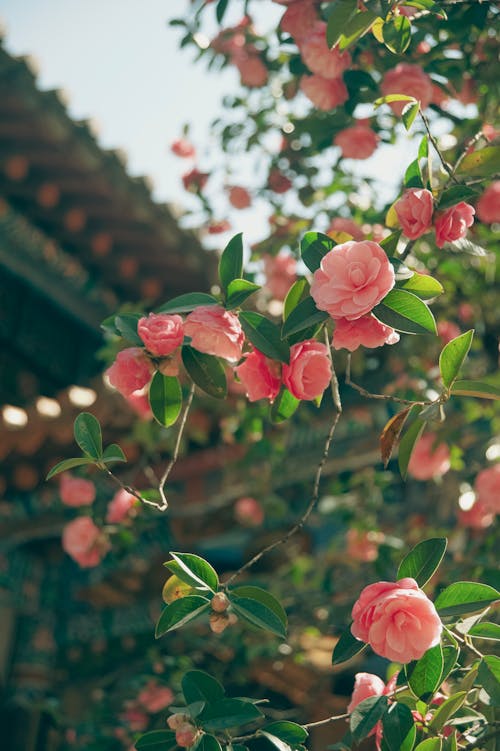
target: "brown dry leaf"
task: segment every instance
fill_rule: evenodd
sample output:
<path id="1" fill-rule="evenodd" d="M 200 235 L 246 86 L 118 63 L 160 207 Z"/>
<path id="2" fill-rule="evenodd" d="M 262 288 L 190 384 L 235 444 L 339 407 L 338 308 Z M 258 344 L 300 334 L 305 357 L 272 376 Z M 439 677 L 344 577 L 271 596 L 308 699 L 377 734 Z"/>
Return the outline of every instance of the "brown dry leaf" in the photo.
<path id="1" fill-rule="evenodd" d="M 386 424 L 380 436 L 380 443 L 381 457 L 385 468 L 386 468 L 390 460 L 394 446 L 398 439 L 411 409 L 411 405 L 392 417 Z"/>

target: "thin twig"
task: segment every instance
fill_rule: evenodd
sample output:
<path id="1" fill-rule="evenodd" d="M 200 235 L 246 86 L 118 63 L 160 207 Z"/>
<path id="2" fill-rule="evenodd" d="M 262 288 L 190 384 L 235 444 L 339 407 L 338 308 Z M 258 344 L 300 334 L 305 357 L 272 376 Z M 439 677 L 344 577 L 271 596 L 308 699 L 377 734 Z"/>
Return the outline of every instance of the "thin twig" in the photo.
<path id="1" fill-rule="evenodd" d="M 436 140 L 431 131 L 429 122 L 427 118 L 424 114 L 422 110 L 420 110 L 420 115 L 430 141 L 436 152 L 438 156 L 443 167 L 449 176 L 450 180 L 457 182 L 454 176 L 454 172 L 452 167 L 448 164 L 442 155 Z"/>
<path id="2" fill-rule="evenodd" d="M 433 402 L 429 400 L 410 400 L 397 397 L 391 395 L 371 393 L 351 380 L 351 354 L 349 353 L 347 357 L 347 361 L 345 375 L 345 383 L 355 389 L 359 393 L 367 398 L 380 400 L 391 401 L 401 404 L 408 405 L 420 405 L 424 406 L 432 404 Z"/>
<path id="3" fill-rule="evenodd" d="M 336 396 L 334 396 L 334 404 L 336 411 L 325 442 L 322 456 L 316 471 L 311 499 L 305 511 L 297 522 L 284 536 L 268 545 L 250 559 L 234 573 L 230 577 L 224 584 L 225 589 L 242 574 L 249 569 L 263 557 L 268 553 L 287 542 L 290 538 L 303 528 L 308 519 L 315 507 L 319 499 L 319 491 L 322 472 L 328 456 L 334 433 L 342 413 L 342 408 L 338 391 L 338 383 L 336 374 L 332 364 L 332 381 Z"/>
<path id="4" fill-rule="evenodd" d="M 192 382 L 184 411 L 182 416 L 172 457 L 165 470 L 160 480 L 158 488 L 162 502 L 162 510 L 165 510 L 168 506 L 168 502 L 164 490 L 166 482 L 178 458 L 181 442 L 187 419 L 192 403 L 195 391 L 195 384 Z"/>
<path id="5" fill-rule="evenodd" d="M 306 728 L 311 728 L 328 724 L 335 721 L 340 720 L 346 719 L 350 717 L 349 713 L 345 713 L 340 715 L 332 716 L 319 721 L 314 722 L 301 725 Z"/>
<path id="6" fill-rule="evenodd" d="M 105 473 L 118 485 L 124 490 L 134 497 L 142 503 L 153 507 L 160 511 L 164 511 L 166 507 L 162 504 L 150 500 L 143 497 L 138 490 L 127 484 L 122 482 L 122 480 L 118 477 L 106 466 L 104 469 Z"/>

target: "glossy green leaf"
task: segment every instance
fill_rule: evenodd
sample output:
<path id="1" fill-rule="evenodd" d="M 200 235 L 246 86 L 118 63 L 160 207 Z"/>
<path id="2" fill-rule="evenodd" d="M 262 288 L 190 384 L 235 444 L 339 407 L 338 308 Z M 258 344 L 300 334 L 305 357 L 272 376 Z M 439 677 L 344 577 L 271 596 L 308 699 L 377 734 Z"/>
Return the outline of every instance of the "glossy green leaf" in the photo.
<path id="1" fill-rule="evenodd" d="M 376 108 L 384 104 L 389 104 L 393 102 L 397 102 L 402 101 L 415 103 L 417 100 L 412 96 L 401 94 L 390 94 L 376 99 L 373 104 Z"/>
<path id="2" fill-rule="evenodd" d="M 245 279 L 237 278 L 231 281 L 228 286 L 225 305 L 226 309 L 233 309 L 240 306 L 248 297 L 260 289 L 260 286 Z"/>
<path id="3" fill-rule="evenodd" d="M 330 317 L 325 311 L 318 310 L 312 297 L 307 297 L 294 308 L 284 323 L 282 329 L 282 338 L 286 338 L 294 334 L 305 330 L 312 326 L 318 325 Z"/>
<path id="4" fill-rule="evenodd" d="M 500 172 L 500 146 L 488 146 L 478 150 L 476 150 L 465 156 L 459 165 L 456 172 L 460 175 L 465 175 L 468 177 L 489 177 Z"/>
<path id="5" fill-rule="evenodd" d="M 46 477 L 46 481 L 57 475 L 61 473 L 80 466 L 91 464 L 95 463 L 94 459 L 86 457 L 77 457 L 63 460 L 55 465 L 48 473 Z"/>
<path id="6" fill-rule="evenodd" d="M 262 728 L 260 732 L 266 736 L 271 742 L 279 748 L 281 747 L 276 743 L 276 738 L 294 751 L 305 742 L 308 736 L 307 730 L 299 724 L 289 721 L 277 721 L 269 724 Z"/>
<path id="7" fill-rule="evenodd" d="M 476 624 L 470 628 L 467 635 L 477 638 L 500 641 L 500 624 L 487 622 L 482 622 Z"/>
<path id="8" fill-rule="evenodd" d="M 241 279 L 243 272 L 243 250 L 242 233 L 237 233 L 228 243 L 221 256 L 219 261 L 218 272 L 221 285 L 223 289 L 227 291 L 230 282 L 236 279 Z"/>
<path id="9" fill-rule="evenodd" d="M 389 708 L 382 718 L 383 736 L 385 744 L 390 751 L 409 751 L 413 748 L 416 732 L 413 716 L 409 708 L 405 705 L 396 701 Z"/>
<path id="10" fill-rule="evenodd" d="M 405 172 L 404 179 L 404 184 L 405 188 L 423 188 L 424 184 L 423 177 L 420 165 L 419 159 L 416 159 L 410 163 Z"/>
<path id="11" fill-rule="evenodd" d="M 208 588 L 213 592 L 217 591 L 219 584 L 218 575 L 212 566 L 205 560 L 199 556 L 189 553 L 180 553 L 170 552 L 171 556 L 190 581 L 183 580 L 196 586 L 202 586 Z"/>
<path id="12" fill-rule="evenodd" d="M 492 705 L 495 706 L 500 706 L 500 657 L 493 655 L 488 655 L 483 657 L 479 664 L 478 675 L 478 681 L 489 695 Z"/>
<path id="13" fill-rule="evenodd" d="M 281 622 L 284 630 L 286 631 L 287 625 L 287 616 L 285 611 L 281 604 L 272 594 L 265 590 L 252 585 L 242 585 L 227 592 L 230 599 L 234 596 L 238 597 L 242 597 L 255 600 L 265 606 L 277 616 Z"/>
<path id="14" fill-rule="evenodd" d="M 222 747 L 216 737 L 210 734 L 203 733 L 200 738 L 193 748 L 193 751 L 222 751 Z"/>
<path id="15" fill-rule="evenodd" d="M 171 376 L 164 376 L 160 372 L 156 372 L 151 382 L 149 389 L 149 401 L 153 415 L 157 422 L 163 426 L 168 427 L 174 424 L 179 416 L 182 406 L 182 391 L 179 380 L 175 377 Z"/>
<path id="16" fill-rule="evenodd" d="M 333 651 L 332 658 L 332 664 L 337 665 L 347 661 L 364 649 L 367 645 L 353 636 L 349 627 L 341 635 Z"/>
<path id="17" fill-rule="evenodd" d="M 182 598 L 175 600 L 164 608 L 156 625 L 155 634 L 156 639 L 168 632 L 179 628 L 202 615 L 210 609 L 210 601 L 206 598 L 199 595 L 189 595 Z"/>
<path id="18" fill-rule="evenodd" d="M 470 613 L 483 609 L 488 605 L 500 599 L 500 592 L 488 585 L 474 582 L 468 582 L 455 582 L 449 586 L 440 593 L 435 601 L 435 606 L 438 612 L 442 616 L 452 616 Z"/>
<path id="19" fill-rule="evenodd" d="M 288 363 L 290 354 L 288 344 L 281 339 L 281 333 L 279 328 L 264 316 L 258 313 L 249 311 L 244 311 L 239 316 L 241 324 L 246 336 L 258 350 L 268 357 L 283 362 Z"/>
<path id="20" fill-rule="evenodd" d="M 423 299 L 431 299 L 443 293 L 444 289 L 440 282 L 432 277 L 424 274 L 415 273 L 401 284 L 401 288 L 411 292 L 419 297 Z"/>
<path id="21" fill-rule="evenodd" d="M 467 697 L 467 691 L 461 691 L 446 699 L 436 710 L 432 719 L 429 723 L 429 729 L 434 732 L 440 731 L 450 718 L 458 711 L 465 701 Z"/>
<path id="22" fill-rule="evenodd" d="M 426 422 L 418 418 L 416 418 L 401 438 L 398 451 L 398 462 L 400 473 L 403 479 L 406 479 L 408 470 L 408 465 L 414 448 L 416 443 L 422 434 L 426 424 Z"/>
<path id="23" fill-rule="evenodd" d="M 440 644 L 429 649 L 421 658 L 406 665 L 405 670 L 409 685 L 412 691 L 418 698 L 427 703 L 441 684 L 441 679 L 443 668 L 443 652 Z"/>
<path id="24" fill-rule="evenodd" d="M 165 303 L 157 309 L 156 313 L 188 313 L 201 306 L 209 306 L 218 304 L 218 300 L 212 295 L 205 293 L 192 292 L 178 296 Z"/>
<path id="25" fill-rule="evenodd" d="M 302 259 L 308 269 L 312 272 L 316 271 L 320 266 L 322 258 L 336 245 L 333 239 L 322 233 L 310 231 L 304 234 L 301 240 L 300 246 Z"/>
<path id="26" fill-rule="evenodd" d="M 414 751 L 442 751 L 442 739 L 439 737 L 432 738 L 428 738 L 420 743 L 415 747 Z"/>
<path id="27" fill-rule="evenodd" d="M 144 344 L 137 332 L 137 326 L 139 319 L 144 316 L 141 314 L 120 314 L 115 317 L 115 325 L 121 336 L 134 345 L 144 346 Z"/>
<path id="28" fill-rule="evenodd" d="M 414 334 L 437 333 L 435 320 L 428 306 L 416 295 L 408 291 L 400 289 L 392 289 L 381 302 L 371 312 L 382 322 L 401 332 Z"/>
<path id="29" fill-rule="evenodd" d="M 443 666 L 441 678 L 441 682 L 442 684 L 454 669 L 460 653 L 460 649 L 454 645 L 450 644 L 442 646 L 443 658 Z"/>
<path id="30" fill-rule="evenodd" d="M 249 701 L 245 701 L 241 699 L 221 699 L 219 701 L 209 704 L 198 717 L 198 721 L 203 728 L 210 731 L 217 731 L 240 726 L 245 725 L 262 717 L 264 715 L 257 706 Z"/>
<path id="31" fill-rule="evenodd" d="M 176 746 L 175 732 L 168 730 L 155 730 L 142 735 L 135 743 L 135 749 L 138 751 L 145 751 L 151 749 L 154 751 L 166 751 Z"/>
<path id="32" fill-rule="evenodd" d="M 476 189 L 463 185 L 454 185 L 443 192 L 440 199 L 438 207 L 439 211 L 446 209 L 463 201 L 468 202 L 477 198 L 478 192 Z"/>
<path id="33" fill-rule="evenodd" d="M 357 0 L 337 0 L 328 18 L 326 37 L 328 46 L 331 48 L 335 46 L 339 40 L 344 30 L 349 22 L 357 13 Z"/>
<path id="34" fill-rule="evenodd" d="M 458 396 L 465 396 L 489 399 L 496 400 L 500 400 L 500 390 L 499 388 L 488 383 L 468 380 L 459 380 L 454 382 L 451 389 L 451 394 Z"/>
<path id="35" fill-rule="evenodd" d="M 300 278 L 290 287 L 284 301 L 283 312 L 283 320 L 285 321 L 291 313 L 301 301 L 307 298 L 309 294 L 309 284 L 306 278 Z"/>
<path id="36" fill-rule="evenodd" d="M 270 413 L 271 422 L 280 423 L 290 418 L 295 412 L 300 404 L 300 400 L 293 396 L 286 388 L 282 387 L 278 395 L 271 406 Z"/>
<path id="37" fill-rule="evenodd" d="M 424 135 L 421 140 L 419 146 L 417 155 L 419 160 L 420 159 L 428 158 L 429 154 L 429 143 L 428 136 Z"/>
<path id="38" fill-rule="evenodd" d="M 367 7 L 365 11 L 360 11 L 351 18 L 344 28 L 337 45 L 342 52 L 346 49 L 365 33 L 369 31 L 378 17 L 378 15 L 369 9 Z"/>
<path id="39" fill-rule="evenodd" d="M 446 388 L 450 388 L 456 379 L 461 368 L 469 352 L 474 334 L 474 330 L 472 329 L 447 343 L 440 353 L 439 362 L 439 367 L 443 383 Z"/>
<path id="40" fill-rule="evenodd" d="M 359 703 L 351 713 L 349 720 L 351 734 L 355 743 L 358 743 L 368 736 L 375 726 L 381 719 L 387 710 L 388 704 L 387 696 L 370 696 Z"/>
<path id="41" fill-rule="evenodd" d="M 216 17 L 218 24 L 222 24 L 227 8 L 228 8 L 229 0 L 218 0 L 216 7 Z"/>
<path id="42" fill-rule="evenodd" d="M 390 20 L 385 22 L 382 28 L 382 34 L 386 47 L 392 52 L 396 54 L 403 54 L 409 46 L 411 39 L 411 24 L 408 18 L 403 15 L 398 16 L 393 16 Z"/>
<path id="43" fill-rule="evenodd" d="M 400 579 L 407 577 L 415 579 L 420 587 L 424 587 L 439 566 L 444 556 L 447 546 L 447 542 L 446 538 L 432 538 L 418 543 L 404 558 L 401 562 L 398 569 L 397 578 Z"/>
<path id="44" fill-rule="evenodd" d="M 406 130 L 409 131 L 415 120 L 419 112 L 420 106 L 418 102 L 414 103 L 410 103 L 406 105 L 402 113 L 402 119 Z"/>
<path id="45" fill-rule="evenodd" d="M 232 608 L 239 617 L 247 621 L 257 627 L 270 632 L 282 638 L 286 638 L 286 630 L 281 619 L 277 616 L 275 612 L 265 604 L 249 597 L 236 597 L 233 590 L 231 597 Z"/>
<path id="46" fill-rule="evenodd" d="M 194 383 L 206 393 L 215 398 L 224 398 L 227 394 L 227 382 L 224 368 L 220 361 L 217 357 L 200 352 L 192 347 L 184 345 L 181 350 L 183 364 L 188 374 Z"/>
<path id="47" fill-rule="evenodd" d="M 379 243 L 386 253 L 390 256 L 396 252 L 398 245 L 399 240 L 402 234 L 402 230 L 400 229 L 393 232 L 385 238 Z M 389 259 L 394 267 L 395 273 L 397 273 L 397 265 L 405 266 L 398 259 L 394 259 L 390 257 Z M 407 269 L 408 270 L 410 277 L 413 272 L 411 272 Z M 404 267 L 405 269 L 408 267 Z"/>
<path id="48" fill-rule="evenodd" d="M 103 451 L 101 427 L 99 421 L 91 414 L 87 412 L 82 412 L 76 418 L 74 424 L 74 435 L 76 442 L 86 455 L 94 459 L 101 459 Z"/>
<path id="49" fill-rule="evenodd" d="M 126 462 L 127 459 L 123 451 L 119 445 L 115 444 L 111 444 L 104 450 L 103 454 L 102 459 L 104 463 L 117 462 Z"/>
<path id="50" fill-rule="evenodd" d="M 187 704 L 202 701 L 208 704 L 221 700 L 224 696 L 225 692 L 223 686 L 214 678 L 206 672 L 199 670 L 192 670 L 185 673 L 182 679 L 182 689 L 185 700 Z"/>

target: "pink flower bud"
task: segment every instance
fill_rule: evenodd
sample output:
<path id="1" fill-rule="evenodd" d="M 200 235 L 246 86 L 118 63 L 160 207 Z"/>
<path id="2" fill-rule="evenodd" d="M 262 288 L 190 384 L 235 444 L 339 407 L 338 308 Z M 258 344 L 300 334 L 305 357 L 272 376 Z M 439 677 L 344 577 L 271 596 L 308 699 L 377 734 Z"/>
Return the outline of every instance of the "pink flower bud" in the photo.
<path id="1" fill-rule="evenodd" d="M 227 597 L 224 592 L 217 592 L 214 596 L 211 601 L 211 609 L 216 613 L 222 613 L 226 611 L 229 605 L 229 601 Z"/>
<path id="2" fill-rule="evenodd" d="M 182 318 L 178 315 L 172 315 L 164 313 L 150 313 L 147 317 L 143 317 L 139 320 L 137 329 L 139 337 L 142 339 L 147 350 L 154 356 L 164 356 L 172 354 L 182 343 L 184 334 Z"/>

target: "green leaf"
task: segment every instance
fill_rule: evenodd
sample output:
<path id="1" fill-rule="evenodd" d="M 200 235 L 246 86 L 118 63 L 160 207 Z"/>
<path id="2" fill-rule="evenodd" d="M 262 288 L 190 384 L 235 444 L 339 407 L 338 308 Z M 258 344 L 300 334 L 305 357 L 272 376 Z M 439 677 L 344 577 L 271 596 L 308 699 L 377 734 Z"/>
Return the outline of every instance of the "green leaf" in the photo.
<path id="1" fill-rule="evenodd" d="M 415 97 L 402 94 L 390 94 L 379 98 L 375 100 L 373 104 L 377 108 L 384 104 L 389 104 L 393 102 L 403 101 L 415 103 L 417 101 Z"/>
<path id="2" fill-rule="evenodd" d="M 258 350 L 268 357 L 283 362 L 288 363 L 290 354 L 288 344 L 281 340 L 281 334 L 279 328 L 264 316 L 258 313 L 249 311 L 244 311 L 239 316 L 241 324 L 246 336 Z"/>
<path id="3" fill-rule="evenodd" d="M 474 625 L 468 632 L 468 635 L 477 638 L 500 641 L 500 625 L 496 623 L 487 622 L 483 622 Z"/>
<path id="4" fill-rule="evenodd" d="M 385 251 L 389 256 L 396 252 L 398 245 L 398 243 L 402 233 L 401 229 L 395 231 L 382 240 L 379 244 Z M 394 268 L 396 275 L 397 273 L 397 264 L 404 265 L 397 259 L 393 259 L 389 257 L 389 259 Z M 410 272 L 410 274 L 414 272 Z"/>
<path id="5" fill-rule="evenodd" d="M 371 312 L 382 322 L 401 332 L 413 334 L 437 333 L 435 320 L 428 306 L 413 293 L 400 289 L 392 289 L 381 302 Z"/>
<path id="6" fill-rule="evenodd" d="M 349 627 L 341 635 L 333 651 L 332 658 L 332 663 L 334 666 L 349 660 L 364 649 L 367 645 L 353 636 Z"/>
<path id="7" fill-rule="evenodd" d="M 439 361 L 439 368 L 444 386 L 449 389 L 455 381 L 462 366 L 469 352 L 474 334 L 474 330 L 472 329 L 447 343 L 440 354 Z"/>
<path id="8" fill-rule="evenodd" d="M 74 435 L 76 442 L 83 451 L 90 457 L 98 460 L 102 458 L 103 449 L 101 428 L 98 420 L 91 414 L 87 412 L 83 412 L 78 415 L 74 422 Z"/>
<path id="9" fill-rule="evenodd" d="M 453 385 L 451 389 L 451 394 L 458 396 L 466 396 L 498 400 L 500 399 L 500 389 L 488 383 L 468 380 L 457 380 Z"/>
<path id="10" fill-rule="evenodd" d="M 401 476 L 405 480 L 407 476 L 408 466 L 413 450 L 425 427 L 426 422 L 418 418 L 417 417 L 404 434 L 399 443 L 398 456 L 398 463 Z"/>
<path id="11" fill-rule="evenodd" d="M 204 671 L 196 670 L 191 670 L 184 674 L 182 678 L 182 689 L 185 700 L 187 704 L 202 701 L 208 704 L 221 700 L 224 696 L 225 692 L 223 686 L 214 678 Z"/>
<path id="12" fill-rule="evenodd" d="M 393 18 L 385 22 L 382 28 L 382 34 L 386 47 L 395 54 L 403 54 L 409 46 L 411 39 L 411 24 L 409 20 L 405 15 L 391 17 Z"/>
<path id="13" fill-rule="evenodd" d="M 143 317 L 143 314 L 121 314 L 115 317 L 115 325 L 121 336 L 130 342 L 136 345 L 144 346 L 144 344 L 137 332 L 137 326 L 139 319 Z"/>
<path id="14" fill-rule="evenodd" d="M 353 17 L 351 19 L 345 27 L 339 41 L 338 46 L 341 51 L 345 50 L 354 42 L 365 33 L 370 30 L 374 23 L 379 16 L 368 8 L 364 12 L 359 12 Z"/>
<path id="15" fill-rule="evenodd" d="M 301 240 L 300 247 L 302 260 L 311 272 L 316 271 L 320 266 L 322 258 L 337 244 L 332 239 L 323 233 L 310 231 L 304 234 Z"/>
<path id="16" fill-rule="evenodd" d="M 185 574 L 191 580 L 185 583 L 191 583 L 197 586 L 203 586 L 215 593 L 218 589 L 219 583 L 218 575 L 212 566 L 205 560 L 199 556 L 189 553 L 178 553 L 170 552 L 172 558 L 180 567 Z"/>
<path id="17" fill-rule="evenodd" d="M 164 608 L 156 625 L 155 634 L 155 638 L 159 638 L 164 634 L 168 632 L 179 628 L 200 616 L 210 608 L 210 601 L 206 598 L 199 595 L 188 595 L 184 597 L 176 600 Z"/>
<path id="18" fill-rule="evenodd" d="M 222 288 L 227 292 L 230 282 L 234 280 L 242 278 L 243 268 L 243 250 L 242 233 L 239 233 L 230 240 L 223 252 L 219 261 L 218 272 Z"/>
<path id="19" fill-rule="evenodd" d="M 86 457 L 79 457 L 75 458 L 71 458 L 63 460 L 50 469 L 45 479 L 48 480 L 57 475 L 63 472 L 67 471 L 76 467 L 95 463 L 94 459 Z"/>
<path id="20" fill-rule="evenodd" d="M 442 739 L 438 737 L 433 738 L 428 738 L 423 741 L 416 746 L 414 751 L 442 751 Z"/>
<path id="21" fill-rule="evenodd" d="M 398 568 L 397 579 L 408 577 L 415 579 L 421 588 L 425 586 L 439 566 L 444 556 L 447 545 L 447 538 L 431 538 L 418 543 L 405 557 Z"/>
<path id="22" fill-rule="evenodd" d="M 272 611 L 280 620 L 285 631 L 287 627 L 287 616 L 285 611 L 280 602 L 271 594 L 267 591 L 258 587 L 250 585 L 243 585 L 228 592 L 229 599 L 233 596 L 252 599 L 257 601 Z"/>
<path id="23" fill-rule="evenodd" d="M 229 0 L 219 0 L 216 7 L 216 18 L 218 23 L 221 24 L 228 6 Z"/>
<path id="24" fill-rule="evenodd" d="M 442 684 L 454 669 L 458 658 L 460 653 L 458 646 L 453 645 L 449 644 L 442 647 L 443 657 L 443 668 L 440 681 Z"/>
<path id="25" fill-rule="evenodd" d="M 432 719 L 429 723 L 429 729 L 434 732 L 439 732 L 447 722 L 449 718 L 453 716 L 463 704 L 467 697 L 467 691 L 461 691 L 448 698 L 436 710 Z"/>
<path id="26" fill-rule="evenodd" d="M 176 746 L 175 732 L 168 730 L 155 730 L 142 735 L 135 743 L 135 747 L 138 751 L 142 751 L 148 749 L 153 749 L 156 751 L 165 751 Z"/>
<path id="27" fill-rule="evenodd" d="M 405 171 L 404 180 L 404 184 L 405 188 L 423 188 L 424 184 L 423 177 L 420 165 L 419 159 L 413 160 Z"/>
<path id="28" fill-rule="evenodd" d="M 402 113 L 402 119 L 406 130 L 409 131 L 417 116 L 420 108 L 418 101 L 414 103 L 410 103 L 406 105 Z"/>
<path id="29" fill-rule="evenodd" d="M 207 306 L 219 304 L 217 299 L 212 295 L 205 293 L 191 292 L 176 297 L 159 307 L 156 312 L 159 313 L 187 313 L 192 311 L 201 306 Z"/>
<path id="30" fill-rule="evenodd" d="M 421 658 L 406 665 L 405 670 L 410 688 L 418 698 L 427 703 L 441 684 L 441 679 L 443 668 L 443 654 L 440 643 L 429 649 Z"/>
<path id="31" fill-rule="evenodd" d="M 295 751 L 300 745 L 304 743 L 308 736 L 307 730 L 299 724 L 289 721 L 276 721 L 262 728 L 261 732 L 272 742 L 276 745 L 275 739 L 278 739 Z"/>
<path id="32" fill-rule="evenodd" d="M 442 591 L 438 596 L 434 603 L 438 613 L 442 616 L 452 616 L 470 613 L 480 610 L 500 598 L 500 592 L 488 585 L 474 582 L 455 582 Z"/>
<path id="33" fill-rule="evenodd" d="M 238 307 L 251 295 L 255 292 L 260 289 L 260 286 L 243 278 L 235 278 L 228 284 L 225 306 L 228 310 Z"/>
<path id="34" fill-rule="evenodd" d="M 271 421 L 275 423 L 280 423 L 290 418 L 295 412 L 300 404 L 300 400 L 293 396 L 286 388 L 282 387 L 277 397 L 271 406 L 270 415 Z"/>
<path id="35" fill-rule="evenodd" d="M 390 751 L 410 751 L 414 743 L 416 731 L 412 714 L 409 708 L 401 703 L 393 703 L 382 718 L 383 736 L 385 744 Z"/>
<path id="36" fill-rule="evenodd" d="M 119 445 L 115 444 L 111 444 L 104 450 L 103 454 L 102 459 L 104 463 L 117 462 L 127 462 L 127 459 L 123 451 Z"/>
<path id="37" fill-rule="evenodd" d="M 284 301 L 283 312 L 283 320 L 286 321 L 291 312 L 295 309 L 298 304 L 309 295 L 309 284 L 306 278 L 300 278 L 290 287 Z"/>
<path id="38" fill-rule="evenodd" d="M 241 726 L 260 718 L 264 715 L 259 708 L 249 701 L 245 701 L 241 699 L 222 699 L 207 706 L 199 716 L 198 721 L 203 728 L 210 731 L 216 731 Z"/>
<path id="39" fill-rule="evenodd" d="M 357 14 L 357 0 L 337 0 L 328 18 L 326 37 L 329 48 L 333 48 L 339 40 L 345 28 L 349 22 Z"/>
<path id="40" fill-rule="evenodd" d="M 477 150 L 465 156 L 457 168 L 456 173 L 467 175 L 467 177 L 488 177 L 500 172 L 500 146 L 488 146 L 482 149 Z"/>
<path id="41" fill-rule="evenodd" d="M 500 657 L 493 655 L 484 656 L 479 664 L 478 675 L 478 681 L 489 695 L 492 704 L 495 706 L 500 706 Z"/>
<path id="42" fill-rule="evenodd" d="M 438 210 L 446 209 L 463 201 L 469 201 L 477 198 L 478 191 L 465 185 L 456 185 L 449 188 L 442 193 L 438 206 Z"/>
<path id="43" fill-rule="evenodd" d="M 281 335 L 283 339 L 301 331 L 305 330 L 322 322 L 329 318 L 329 314 L 324 311 L 318 310 L 312 297 L 308 297 L 295 307 L 287 318 L 283 325 Z"/>
<path id="44" fill-rule="evenodd" d="M 232 608 L 237 615 L 257 627 L 270 632 L 282 638 L 286 638 L 286 630 L 281 619 L 277 616 L 273 610 L 266 605 L 252 598 L 235 596 L 233 590 L 231 597 Z"/>
<path id="45" fill-rule="evenodd" d="M 162 375 L 160 372 L 156 372 L 151 382 L 149 389 L 149 401 L 153 415 L 157 422 L 165 427 L 168 427 L 174 424 L 179 416 L 182 406 L 182 391 L 179 380 L 175 377 Z"/>
<path id="46" fill-rule="evenodd" d="M 386 696 L 370 696 L 362 701 L 355 707 L 350 716 L 350 729 L 353 739 L 356 744 L 366 738 L 385 713 L 387 711 L 388 701 Z"/>
<path id="47" fill-rule="evenodd" d="M 203 733 L 200 738 L 193 748 L 193 751 L 222 751 L 222 747 L 216 737 L 210 734 Z"/>
<path id="48" fill-rule="evenodd" d="M 227 383 L 224 368 L 220 361 L 217 357 L 200 352 L 192 347 L 185 344 L 181 350 L 183 364 L 188 374 L 194 383 L 206 393 L 215 398 L 225 398 L 227 394 Z"/>
<path id="49" fill-rule="evenodd" d="M 415 272 L 414 274 L 401 285 L 402 288 L 411 292 L 423 299 L 430 299 L 442 294 L 444 290 L 439 281 L 427 275 Z"/>
<path id="50" fill-rule="evenodd" d="M 419 160 L 420 159 L 428 158 L 429 152 L 429 147 L 428 136 L 424 135 L 420 142 L 417 156 Z"/>

